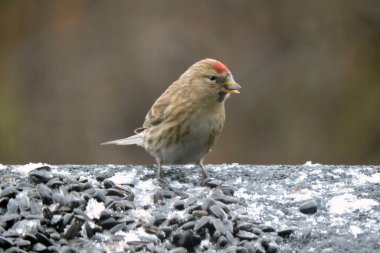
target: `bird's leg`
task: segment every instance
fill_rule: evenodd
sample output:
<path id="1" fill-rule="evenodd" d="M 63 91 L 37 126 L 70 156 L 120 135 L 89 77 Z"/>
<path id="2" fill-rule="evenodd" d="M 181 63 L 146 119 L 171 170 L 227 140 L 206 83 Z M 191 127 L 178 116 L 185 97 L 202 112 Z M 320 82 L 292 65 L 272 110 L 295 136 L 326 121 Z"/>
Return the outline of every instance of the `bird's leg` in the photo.
<path id="1" fill-rule="evenodd" d="M 204 168 L 203 163 L 203 159 L 199 161 L 198 164 L 200 166 L 202 174 L 202 181 L 205 182 L 210 180 L 210 179 Z"/>
<path id="2" fill-rule="evenodd" d="M 210 179 L 203 166 L 203 164 L 199 164 L 200 168 L 201 168 L 202 176 L 202 180 L 204 181 L 208 181 Z"/>
<path id="3" fill-rule="evenodd" d="M 160 159 L 158 158 L 156 158 L 157 166 L 158 167 L 157 174 L 157 178 L 158 182 L 162 184 L 164 186 L 168 185 L 168 181 L 165 179 L 164 172 L 162 167 L 162 163 Z"/>
<path id="4" fill-rule="evenodd" d="M 156 161 L 158 169 L 157 172 L 157 178 L 160 179 L 164 179 L 164 174 L 163 170 L 161 166 L 161 160 L 157 158 Z"/>
<path id="5" fill-rule="evenodd" d="M 183 197 L 189 197 L 189 195 L 188 194 L 176 189 L 171 186 L 170 186 L 169 182 L 165 179 L 164 173 L 161 164 L 162 164 L 161 160 L 157 158 L 156 160 L 158 169 L 157 174 L 157 179 L 159 183 L 159 185 L 163 188 L 167 188 L 172 191 L 177 195 Z"/>
<path id="6" fill-rule="evenodd" d="M 201 167 L 202 173 L 202 183 L 200 183 L 204 186 L 207 186 L 213 188 L 217 187 L 219 184 L 214 180 L 210 178 L 204 168 L 203 164 L 203 160 L 202 160 L 197 164 Z"/>

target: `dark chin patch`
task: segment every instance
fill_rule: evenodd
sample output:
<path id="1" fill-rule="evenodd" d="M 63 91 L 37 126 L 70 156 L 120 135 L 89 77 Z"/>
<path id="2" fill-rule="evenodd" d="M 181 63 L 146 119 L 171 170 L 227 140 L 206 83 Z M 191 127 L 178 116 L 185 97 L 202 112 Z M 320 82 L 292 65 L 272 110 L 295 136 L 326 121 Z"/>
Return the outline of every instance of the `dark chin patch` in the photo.
<path id="1" fill-rule="evenodd" d="M 228 93 L 222 92 L 220 92 L 218 93 L 217 102 L 223 102 L 224 101 L 227 94 Z"/>

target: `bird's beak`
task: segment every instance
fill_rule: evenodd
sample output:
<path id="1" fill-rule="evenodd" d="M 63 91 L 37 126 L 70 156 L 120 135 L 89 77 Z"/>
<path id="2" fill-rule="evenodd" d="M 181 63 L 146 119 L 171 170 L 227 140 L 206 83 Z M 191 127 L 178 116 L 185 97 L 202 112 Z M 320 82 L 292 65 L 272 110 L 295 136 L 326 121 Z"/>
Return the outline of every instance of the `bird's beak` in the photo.
<path id="1" fill-rule="evenodd" d="M 223 87 L 223 92 L 231 94 L 236 94 L 241 93 L 237 90 L 241 88 L 241 86 L 232 80 L 230 80 L 226 82 Z"/>

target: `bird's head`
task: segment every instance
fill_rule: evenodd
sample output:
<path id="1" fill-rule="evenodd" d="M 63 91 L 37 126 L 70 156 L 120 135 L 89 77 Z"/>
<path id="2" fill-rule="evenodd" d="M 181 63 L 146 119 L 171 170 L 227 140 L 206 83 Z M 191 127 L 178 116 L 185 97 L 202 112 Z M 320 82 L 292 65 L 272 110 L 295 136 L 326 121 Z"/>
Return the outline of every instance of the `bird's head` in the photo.
<path id="1" fill-rule="evenodd" d="M 217 60 L 211 59 L 205 59 L 195 63 L 181 76 L 180 80 L 183 79 L 183 83 L 188 86 L 191 91 L 191 93 L 200 97 L 215 97 L 218 103 L 224 101 L 226 97 L 230 94 L 235 94 L 239 93 L 240 85 L 236 83 L 230 71 L 225 64 Z"/>

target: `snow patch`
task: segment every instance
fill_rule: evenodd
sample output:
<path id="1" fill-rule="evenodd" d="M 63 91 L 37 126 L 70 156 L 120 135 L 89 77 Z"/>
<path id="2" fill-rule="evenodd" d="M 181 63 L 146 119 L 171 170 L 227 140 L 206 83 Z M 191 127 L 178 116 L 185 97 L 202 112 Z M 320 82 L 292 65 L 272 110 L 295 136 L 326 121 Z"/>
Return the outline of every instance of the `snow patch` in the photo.
<path id="1" fill-rule="evenodd" d="M 295 183 L 298 184 L 302 182 L 308 178 L 308 175 L 305 173 L 301 173 L 299 177 L 296 179 L 295 178 Z"/>
<path id="2" fill-rule="evenodd" d="M 43 163 L 39 162 L 41 163 L 31 163 L 24 165 L 22 165 L 16 168 L 17 171 L 21 173 L 28 173 L 38 168 L 45 166 L 50 166 L 49 164 Z"/>
<path id="3" fill-rule="evenodd" d="M 40 226 L 41 226 L 40 221 L 41 220 L 33 219 L 31 220 L 22 220 L 16 223 L 12 226 L 12 229 L 17 232 L 16 233 L 20 235 L 24 235 L 27 233 L 35 234 L 37 231 L 37 227 Z"/>
<path id="4" fill-rule="evenodd" d="M 337 168 L 331 171 L 334 173 L 339 174 L 344 174 L 348 171 L 346 170 L 344 170 L 341 168 Z"/>
<path id="5" fill-rule="evenodd" d="M 354 172 L 353 175 L 354 176 L 356 177 L 357 183 L 363 185 L 363 184 L 372 183 L 380 183 L 380 173 L 376 173 L 371 175 L 372 176 L 368 176 L 364 174 L 359 174 L 361 173 Z"/>
<path id="6" fill-rule="evenodd" d="M 113 176 L 108 179 L 112 181 L 116 184 L 129 184 L 133 183 L 136 177 L 136 173 L 137 174 L 135 169 L 132 170 L 127 172 L 119 172 L 117 173 Z"/>
<path id="7" fill-rule="evenodd" d="M 238 164 L 240 163 L 234 163 L 230 164 L 227 164 L 213 165 L 213 170 L 217 172 L 223 171 L 226 172 L 226 170 L 234 168 L 240 165 Z"/>
<path id="8" fill-rule="evenodd" d="M 209 249 L 212 244 L 208 239 L 203 239 L 205 240 L 202 240 L 199 246 L 200 250 L 204 250 L 202 251 Z"/>
<path id="9" fill-rule="evenodd" d="M 157 237 L 154 235 L 146 233 L 143 227 L 140 227 L 136 230 L 127 232 L 119 231 L 116 233 L 114 234 L 119 235 L 120 235 L 124 237 L 124 242 L 138 241 L 142 241 L 141 240 L 143 237 L 145 241 L 147 239 L 153 241 L 157 241 Z"/>
<path id="10" fill-rule="evenodd" d="M 105 208 L 104 203 L 100 202 L 98 202 L 95 198 L 94 200 L 93 198 L 89 200 L 86 207 L 86 211 L 85 213 L 92 219 L 99 219 L 101 213 Z"/>
<path id="11" fill-rule="evenodd" d="M 251 198 L 252 197 L 252 193 L 250 192 L 248 192 L 248 190 L 244 188 L 239 188 L 239 189 L 235 191 L 234 196 L 235 194 L 235 197 L 239 198 L 243 198 L 247 200 Z"/>
<path id="12" fill-rule="evenodd" d="M 241 184 L 243 181 L 241 177 L 237 177 L 234 183 L 232 184 L 236 184 L 241 185 Z"/>
<path id="13" fill-rule="evenodd" d="M 198 166 L 194 164 L 186 164 L 182 165 L 184 167 L 182 168 L 188 169 L 192 169 Z"/>
<path id="14" fill-rule="evenodd" d="M 122 231 L 118 231 L 118 232 L 114 234 L 119 235 L 120 235 L 124 237 L 124 242 L 139 241 L 140 241 L 140 239 L 138 235 L 136 233 L 132 232 L 127 232 L 127 233 Z"/>
<path id="15" fill-rule="evenodd" d="M 188 183 L 180 182 L 176 180 L 175 181 L 171 181 L 170 184 L 173 187 L 178 189 L 185 188 L 183 189 L 187 189 L 194 186 Z"/>
<path id="16" fill-rule="evenodd" d="M 369 210 L 374 206 L 378 205 L 379 203 L 373 199 L 369 199 L 365 198 L 359 199 L 355 196 L 351 194 L 345 194 L 331 198 L 327 204 L 331 213 L 336 214 L 342 214 L 350 212 L 352 212 L 359 209 L 363 211 L 365 211 Z"/>
<path id="17" fill-rule="evenodd" d="M 352 225 L 350 227 L 350 232 L 356 237 L 358 236 L 356 235 L 363 233 L 362 229 L 356 226 Z"/>
<path id="18" fill-rule="evenodd" d="M 147 222 L 150 222 L 150 220 L 152 216 L 151 212 L 148 210 L 144 210 L 146 209 L 138 208 L 140 209 L 136 209 L 130 210 L 130 214 L 133 216 L 138 218 L 139 219 L 143 220 Z"/>
<path id="19" fill-rule="evenodd" d="M 307 161 L 304 165 L 304 166 L 315 167 L 321 166 L 321 164 L 317 163 L 312 163 L 312 161 Z"/>
<path id="20" fill-rule="evenodd" d="M 311 199 L 319 195 L 318 192 L 314 191 L 304 188 L 305 189 L 298 189 L 294 190 L 294 193 L 290 194 L 285 194 L 284 198 L 285 197 L 292 199 L 292 200 L 297 202 L 304 201 Z"/>
<path id="21" fill-rule="evenodd" d="M 7 167 L 7 166 L 0 164 L 0 170 L 6 169 Z"/>
<path id="22" fill-rule="evenodd" d="M 251 203 L 246 209 L 247 213 L 252 217 L 258 217 L 263 214 L 262 213 L 264 208 L 264 206 L 260 205 L 260 206 L 255 203 Z"/>
<path id="23" fill-rule="evenodd" d="M 154 185 L 154 179 L 148 179 L 150 180 L 142 181 L 138 181 L 133 190 L 133 191 L 135 195 L 135 202 L 140 206 L 151 205 L 155 204 L 153 202 L 152 194 L 154 190 L 159 188 L 158 186 Z"/>

